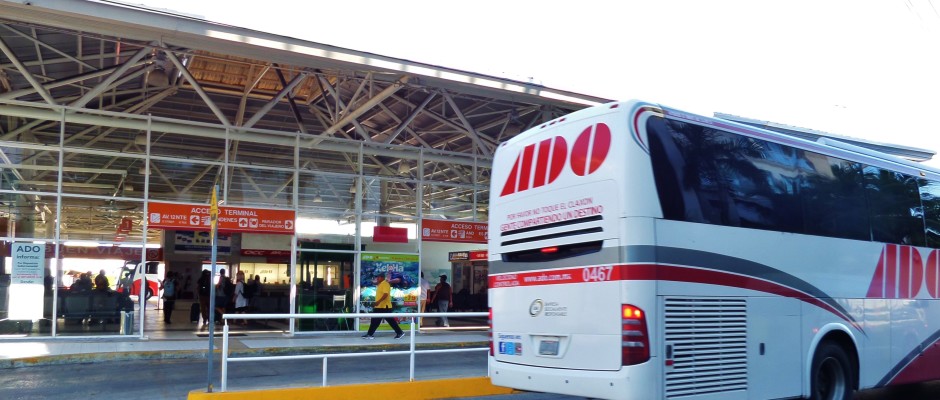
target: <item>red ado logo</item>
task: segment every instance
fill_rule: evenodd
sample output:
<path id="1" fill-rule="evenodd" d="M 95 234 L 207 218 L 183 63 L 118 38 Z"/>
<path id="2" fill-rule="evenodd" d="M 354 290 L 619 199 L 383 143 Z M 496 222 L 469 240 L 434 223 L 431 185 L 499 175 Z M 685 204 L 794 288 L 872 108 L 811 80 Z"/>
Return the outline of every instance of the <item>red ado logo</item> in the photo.
<path id="1" fill-rule="evenodd" d="M 928 295 L 932 298 L 940 298 L 940 250 L 931 250 L 927 256 L 926 263 L 923 263 L 919 250 L 914 247 L 890 244 L 885 246 L 880 257 L 867 294 L 867 298 L 886 298 L 911 299 L 916 298 L 922 287 L 926 287 Z"/>
<path id="2" fill-rule="evenodd" d="M 568 155 L 568 144 L 564 137 L 559 136 L 526 146 L 517 157 L 500 195 L 500 197 L 549 184 L 556 180 L 561 173 L 567 163 L 574 174 L 580 176 L 585 176 L 595 172 L 603 164 L 609 151 L 611 143 L 611 130 L 605 123 L 598 123 L 587 127 L 578 135 L 571 149 L 570 162 Z"/>

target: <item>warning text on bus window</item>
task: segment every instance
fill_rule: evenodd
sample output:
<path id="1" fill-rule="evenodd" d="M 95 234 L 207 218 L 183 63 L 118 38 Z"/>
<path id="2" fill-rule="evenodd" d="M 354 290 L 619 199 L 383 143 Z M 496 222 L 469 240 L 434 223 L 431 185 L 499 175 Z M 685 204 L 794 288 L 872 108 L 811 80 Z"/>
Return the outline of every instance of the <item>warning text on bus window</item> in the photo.
<path id="1" fill-rule="evenodd" d="M 594 198 L 590 197 L 551 204 L 509 214 L 505 217 L 509 222 L 500 225 L 501 231 L 508 231 L 580 218 L 588 217 L 602 214 L 604 209 L 603 205 L 595 204 Z"/>

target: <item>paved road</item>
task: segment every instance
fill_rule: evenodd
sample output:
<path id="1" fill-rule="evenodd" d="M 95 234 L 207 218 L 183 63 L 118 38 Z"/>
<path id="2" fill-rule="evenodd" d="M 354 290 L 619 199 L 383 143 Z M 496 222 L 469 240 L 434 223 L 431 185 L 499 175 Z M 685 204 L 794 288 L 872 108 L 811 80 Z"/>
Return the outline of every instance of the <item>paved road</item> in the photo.
<path id="1" fill-rule="evenodd" d="M 205 360 L 170 360 L 166 361 L 137 361 L 31 367 L 0 370 L 0 399 L 9 400 L 109 398 L 172 399 L 184 399 L 190 390 L 206 388 L 207 364 Z M 322 379 L 322 360 L 301 360 L 230 364 L 228 385 L 230 390 L 245 390 L 259 387 L 273 388 L 319 386 Z M 408 356 L 395 355 L 333 360 L 328 361 L 328 385 L 374 382 L 408 381 Z M 484 376 L 486 372 L 486 352 L 416 355 L 415 377 L 421 380 Z"/>
<path id="2" fill-rule="evenodd" d="M 860 392 L 855 395 L 854 400 L 935 400 L 940 399 L 940 380 L 926 383 L 886 389 L 868 390 Z M 538 393 L 522 393 L 520 394 L 466 398 L 461 400 L 585 400 L 579 397 Z"/>
<path id="3" fill-rule="evenodd" d="M 206 386 L 207 365 L 205 360 L 170 360 L 166 361 L 136 361 L 31 367 L 0 370 L 0 399 L 11 400 L 98 398 L 184 399 L 190 390 L 204 390 Z M 230 364 L 229 390 L 242 390 L 260 387 L 272 388 L 317 386 L 321 383 L 322 360 L 300 360 L 234 364 Z M 395 355 L 363 358 L 330 360 L 328 364 L 328 385 L 335 385 L 370 382 L 408 381 L 408 357 Z M 416 355 L 416 379 L 420 380 L 483 376 L 486 372 L 486 353 L 455 353 L 442 355 Z M 940 398 L 940 381 L 907 387 L 866 391 L 856 395 L 855 400 L 932 400 Z M 513 395 L 480 397 L 465 400 L 570 400 L 581 399 L 576 397 L 535 393 L 521 393 Z"/>

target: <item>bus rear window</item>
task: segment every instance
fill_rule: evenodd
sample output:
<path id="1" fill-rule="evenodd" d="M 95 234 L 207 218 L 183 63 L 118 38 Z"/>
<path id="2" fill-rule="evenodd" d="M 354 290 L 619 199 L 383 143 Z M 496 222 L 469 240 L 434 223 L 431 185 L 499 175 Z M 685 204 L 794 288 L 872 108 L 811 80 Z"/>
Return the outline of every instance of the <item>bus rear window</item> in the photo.
<path id="1" fill-rule="evenodd" d="M 546 262 L 575 257 L 598 252 L 602 249 L 602 241 L 591 241 L 593 242 L 580 243 L 532 249 L 508 253 L 502 255 L 502 261 L 507 262 Z"/>

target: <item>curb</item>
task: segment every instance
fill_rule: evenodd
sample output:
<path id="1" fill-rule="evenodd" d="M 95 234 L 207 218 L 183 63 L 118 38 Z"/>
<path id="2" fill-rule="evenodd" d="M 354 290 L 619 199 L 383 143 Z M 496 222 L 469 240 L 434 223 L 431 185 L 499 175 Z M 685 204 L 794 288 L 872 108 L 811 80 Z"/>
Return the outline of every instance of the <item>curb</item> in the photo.
<path id="1" fill-rule="evenodd" d="M 488 377 L 479 377 L 475 378 L 467 378 L 385 383 L 378 385 L 374 383 L 319 387 L 240 391 L 206 393 L 202 391 L 191 391 L 188 396 L 188 400 L 213 400 L 217 399 L 236 400 L 250 400 L 267 399 L 290 400 L 324 399 L 335 400 L 386 400 L 390 397 L 389 393 L 394 393 L 393 397 L 397 400 L 425 400 L 512 394 L 518 392 L 513 389 L 492 385 Z"/>
<path id="2" fill-rule="evenodd" d="M 27 367 L 105 362 L 151 360 L 206 359 L 207 350 L 150 350 L 152 351 L 84 353 L 28 357 L 0 360 L 0 370 Z M 329 346 L 275 347 L 229 350 L 229 357 L 270 356 L 308 354 L 371 352 L 377 350 L 383 351 L 408 350 L 409 344 L 388 344 Z M 477 347 L 487 347 L 489 342 L 462 342 L 460 343 L 434 343 L 416 344 L 416 350 L 447 349 Z M 216 356 L 221 355 L 221 349 L 217 347 L 213 351 Z"/>

